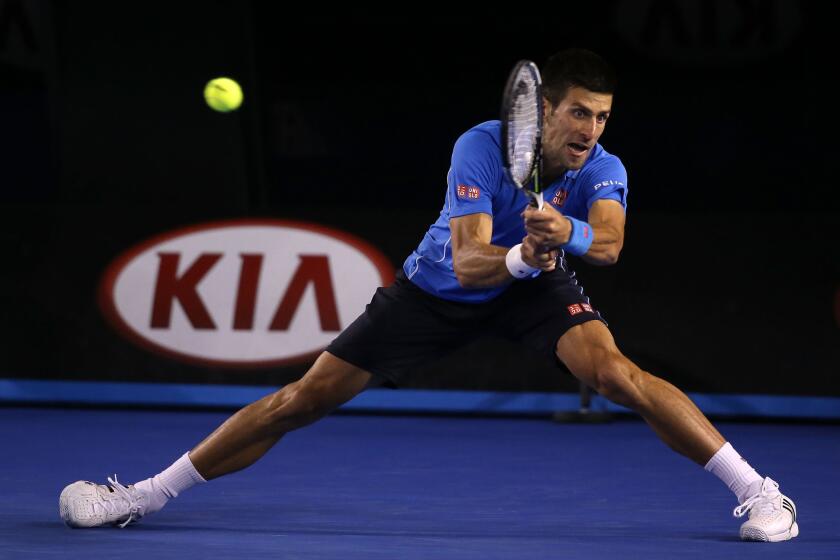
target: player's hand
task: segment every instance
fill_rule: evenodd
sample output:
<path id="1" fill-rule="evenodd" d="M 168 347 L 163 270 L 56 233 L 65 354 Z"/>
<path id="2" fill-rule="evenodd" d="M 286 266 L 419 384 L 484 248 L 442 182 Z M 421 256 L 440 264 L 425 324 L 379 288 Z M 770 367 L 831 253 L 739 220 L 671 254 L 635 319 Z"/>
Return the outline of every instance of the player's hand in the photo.
<path id="1" fill-rule="evenodd" d="M 524 262 L 528 265 L 546 272 L 555 270 L 558 254 L 558 250 L 542 250 L 533 236 L 528 235 L 523 239 L 521 247 L 521 255 Z"/>
<path id="2" fill-rule="evenodd" d="M 571 234 L 571 223 L 562 214 L 549 204 L 545 204 L 542 211 L 530 206 L 526 208 L 522 215 L 524 219 L 526 231 L 543 250 L 560 246 L 568 242 Z"/>

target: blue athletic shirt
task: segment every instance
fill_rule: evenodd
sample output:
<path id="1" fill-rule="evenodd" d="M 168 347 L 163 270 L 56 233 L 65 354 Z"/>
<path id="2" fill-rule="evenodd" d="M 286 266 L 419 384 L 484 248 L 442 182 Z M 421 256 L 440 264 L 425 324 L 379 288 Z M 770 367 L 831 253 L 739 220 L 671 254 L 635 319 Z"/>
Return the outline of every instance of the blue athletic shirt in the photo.
<path id="1" fill-rule="evenodd" d="M 505 290 L 506 286 L 486 288 L 464 288 L 459 285 L 452 265 L 450 218 L 483 212 L 491 216 L 493 229 L 491 244 L 504 247 L 511 247 L 521 242 L 526 234 L 521 214 L 529 202 L 527 196 L 517 190 L 504 171 L 501 149 L 501 121 L 488 121 L 469 130 L 456 141 L 447 178 L 447 190 L 444 206 L 437 221 L 431 226 L 418 247 L 405 261 L 403 268 L 408 279 L 426 292 L 447 300 L 471 303 L 479 303 L 493 299 Z M 574 171 L 568 171 L 543 190 L 545 201 L 566 215 L 586 221 L 589 209 L 596 200 L 603 199 L 618 200 L 626 210 L 627 178 L 625 169 L 619 158 L 607 152 L 597 143 L 582 168 Z"/>

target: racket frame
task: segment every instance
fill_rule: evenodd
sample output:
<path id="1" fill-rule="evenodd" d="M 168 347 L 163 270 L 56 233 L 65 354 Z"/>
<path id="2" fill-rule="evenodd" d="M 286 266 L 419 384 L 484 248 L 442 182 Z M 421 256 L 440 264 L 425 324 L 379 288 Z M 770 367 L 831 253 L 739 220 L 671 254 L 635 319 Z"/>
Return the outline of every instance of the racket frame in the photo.
<path id="1" fill-rule="evenodd" d="M 502 149 L 505 172 L 513 184 L 530 198 L 530 204 L 542 210 L 544 203 L 542 188 L 542 149 L 543 115 L 542 80 L 536 63 L 526 59 L 518 61 L 509 75 L 505 86 L 502 103 L 501 118 L 502 129 L 501 133 L 503 145 Z M 514 178 L 511 172 L 510 150 L 508 144 L 509 115 L 514 95 L 514 91 L 523 67 L 530 71 L 535 81 L 537 110 L 537 127 L 534 145 L 534 157 L 531 163 L 532 168 L 528 174 L 529 180 L 522 185 Z"/>

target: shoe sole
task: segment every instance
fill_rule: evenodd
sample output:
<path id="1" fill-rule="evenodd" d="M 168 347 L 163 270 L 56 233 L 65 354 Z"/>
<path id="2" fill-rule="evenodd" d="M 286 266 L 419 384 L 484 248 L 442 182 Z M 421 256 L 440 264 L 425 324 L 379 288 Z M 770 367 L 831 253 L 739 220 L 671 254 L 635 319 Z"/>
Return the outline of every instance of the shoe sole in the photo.
<path id="1" fill-rule="evenodd" d="M 778 534 L 770 535 L 757 528 L 751 527 L 744 529 L 741 533 L 741 538 L 748 541 L 771 542 L 780 542 L 792 539 L 799 535 L 798 523 L 794 522 L 789 530 Z"/>

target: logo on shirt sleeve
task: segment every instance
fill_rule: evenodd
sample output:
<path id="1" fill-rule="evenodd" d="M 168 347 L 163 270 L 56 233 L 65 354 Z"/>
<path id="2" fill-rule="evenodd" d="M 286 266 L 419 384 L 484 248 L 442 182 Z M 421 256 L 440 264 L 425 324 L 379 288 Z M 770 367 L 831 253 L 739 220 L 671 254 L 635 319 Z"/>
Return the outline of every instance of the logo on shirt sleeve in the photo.
<path id="1" fill-rule="evenodd" d="M 599 188 L 603 187 L 616 185 L 619 186 L 624 186 L 624 183 L 616 180 L 608 180 L 595 184 L 592 188 L 597 191 Z"/>
<path id="2" fill-rule="evenodd" d="M 457 196 L 462 199 L 469 200 L 474 200 L 478 199 L 480 195 L 480 191 L 478 187 L 459 184 L 457 186 Z"/>

